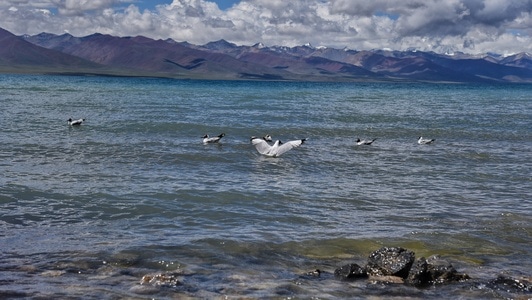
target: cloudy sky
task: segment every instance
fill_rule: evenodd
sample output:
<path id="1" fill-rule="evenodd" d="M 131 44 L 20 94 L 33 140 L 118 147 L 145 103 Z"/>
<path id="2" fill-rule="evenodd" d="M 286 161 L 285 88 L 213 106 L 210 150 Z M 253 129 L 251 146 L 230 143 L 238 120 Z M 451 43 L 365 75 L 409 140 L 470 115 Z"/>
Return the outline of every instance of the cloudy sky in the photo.
<path id="1" fill-rule="evenodd" d="M 412 48 L 439 52 L 462 51 L 468 53 L 480 53 L 493 52 L 506 55 L 522 52 L 532 53 L 532 0 L 172 0 L 0 0 L 0 27 L 18 35 L 45 32 L 58 34 L 69 33 L 75 36 L 85 36 L 96 32 L 118 36 L 132 36 L 141 35 L 157 39 L 171 38 L 177 41 L 186 41 L 197 44 L 224 39 L 239 45 L 252 45 L 260 41 L 268 46 L 278 45 L 293 46 L 310 43 L 314 46 L 321 46 L 359 50 L 372 49 L 386 49 L 403 50 Z"/>

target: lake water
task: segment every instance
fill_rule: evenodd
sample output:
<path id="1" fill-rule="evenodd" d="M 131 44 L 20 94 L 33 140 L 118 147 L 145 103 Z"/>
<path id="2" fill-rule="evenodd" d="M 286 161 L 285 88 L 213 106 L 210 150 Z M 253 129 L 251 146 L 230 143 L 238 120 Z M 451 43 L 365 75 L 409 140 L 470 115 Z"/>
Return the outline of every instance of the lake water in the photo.
<path id="1" fill-rule="evenodd" d="M 516 277 L 531 275 L 532 223 L 532 85 L 471 85 L 383 83 L 316 83 L 193 81 L 136 78 L 0 75 L 0 298 L 82 298 L 97 299 L 226 298 L 496 298 L 501 296 L 480 283 L 503 274 Z M 400 285 L 376 284 L 368 281 L 342 282 L 331 276 L 335 269 L 349 263 L 365 264 L 369 253 L 383 246 L 401 246 L 415 252 L 417 257 L 438 254 L 450 261 L 457 270 L 472 277 L 470 282 L 421 289 Z M 268 134 L 284 141 L 308 137 L 308 142 L 276 159 L 259 156 L 248 138 Z M 141 281 L 145 275 L 166 274 L 170 280 L 161 285 Z M 202 144 L 203 134 L 217 135 L 227 133 L 220 144 Z M 378 138 L 372 146 L 355 146 L 357 138 Z M 86 118 L 84 125 L 74 128 L 66 124 L 68 118 Z M 432 145 L 417 145 L 418 136 L 437 139 Z M 319 279 L 302 275 L 317 268 L 325 272 Z"/>

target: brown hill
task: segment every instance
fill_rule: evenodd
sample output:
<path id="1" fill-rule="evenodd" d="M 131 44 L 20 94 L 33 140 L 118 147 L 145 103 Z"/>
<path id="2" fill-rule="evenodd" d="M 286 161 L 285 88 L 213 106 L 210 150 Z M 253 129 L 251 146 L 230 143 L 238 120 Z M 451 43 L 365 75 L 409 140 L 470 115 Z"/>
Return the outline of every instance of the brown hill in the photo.
<path id="1" fill-rule="evenodd" d="M 28 42 L 22 38 L 14 35 L 6 30 L 0 28 L 0 69 L 24 72 L 26 70 L 33 70 L 41 72 L 53 71 L 57 72 L 68 71 L 74 72 L 79 71 L 81 72 L 103 70 L 103 66 L 84 59 L 57 51 L 43 48 Z"/>
<path id="2" fill-rule="evenodd" d="M 44 39 L 42 34 L 35 39 L 29 38 L 30 41 L 62 51 L 67 54 L 79 57 L 100 64 L 135 73 L 142 72 L 151 74 L 155 76 L 205 78 L 228 79 L 236 79 L 248 77 L 261 78 L 274 78 L 283 79 L 286 72 L 262 66 L 244 63 L 224 53 L 208 52 L 184 46 L 182 44 L 169 41 L 153 40 L 142 36 L 121 38 L 108 35 L 96 34 L 59 43 L 57 40 L 65 41 L 64 37 L 57 36 Z"/>
<path id="3" fill-rule="evenodd" d="M 159 77 L 233 80 L 242 79 L 308 81 L 389 81 L 484 82 L 525 82 L 532 83 L 532 72 L 529 55 L 521 54 L 506 58 L 502 58 L 491 55 L 483 58 L 471 56 L 463 53 L 453 56 L 421 51 L 387 51 L 383 50 L 361 51 L 327 48 L 315 48 L 310 45 L 294 47 L 275 46 L 270 48 L 260 44 L 252 46 L 240 46 L 221 40 L 203 45 L 193 45 L 185 42 L 181 43 L 170 40 L 155 40 L 141 36 L 131 37 L 118 37 L 100 34 L 95 34 L 84 37 L 74 37 L 68 34 L 58 35 L 44 33 L 33 36 L 18 37 L 0 28 L 0 72 L 88 73 L 127 76 L 155 76 Z"/>

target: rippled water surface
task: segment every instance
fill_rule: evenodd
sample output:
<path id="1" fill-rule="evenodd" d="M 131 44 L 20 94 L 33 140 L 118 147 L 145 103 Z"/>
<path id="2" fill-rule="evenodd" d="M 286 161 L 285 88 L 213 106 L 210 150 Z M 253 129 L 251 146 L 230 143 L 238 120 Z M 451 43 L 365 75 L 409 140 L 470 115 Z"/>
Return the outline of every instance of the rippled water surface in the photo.
<path id="1" fill-rule="evenodd" d="M 377 83 L 336 84 L 317 83 L 179 81 L 163 79 L 0 75 L 0 275 L 0 296 L 10 298 L 178 298 L 186 296 L 204 298 L 243 297 L 256 298 L 341 298 L 392 297 L 489 298 L 501 296 L 475 283 L 504 273 L 515 276 L 531 276 L 532 214 L 532 87 L 528 85 L 460 85 Z M 473 278 L 472 282 L 426 289 L 374 284 L 363 281 L 348 283 L 333 279 L 332 272 L 346 263 L 364 264 L 369 253 L 383 246 L 401 246 L 414 251 L 418 257 L 440 254 Z M 308 142 L 278 158 L 261 157 L 249 142 L 249 137 L 267 134 L 284 141 L 306 137 Z M 167 274 L 176 280 L 166 284 L 140 284 L 144 275 Z M 219 145 L 203 145 L 201 135 L 227 133 Z M 67 125 L 67 118 L 87 118 L 82 126 L 74 128 Z M 301 275 L 317 268 L 326 272 L 318 280 Z M 417 145 L 418 135 L 437 139 L 433 145 Z M 372 146 L 356 146 L 355 139 L 378 138 Z"/>

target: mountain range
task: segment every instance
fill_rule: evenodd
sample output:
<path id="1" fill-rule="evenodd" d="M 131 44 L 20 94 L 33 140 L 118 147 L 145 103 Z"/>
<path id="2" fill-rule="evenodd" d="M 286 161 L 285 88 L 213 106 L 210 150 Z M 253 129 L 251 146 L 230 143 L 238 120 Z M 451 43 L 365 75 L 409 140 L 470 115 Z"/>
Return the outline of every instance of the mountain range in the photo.
<path id="1" fill-rule="evenodd" d="M 195 79 L 240 80 L 330 81 L 412 81 L 435 82 L 499 82 L 532 83 L 532 56 L 527 52 L 505 57 L 494 54 L 476 56 L 463 53 L 442 54 L 412 50 L 408 51 L 375 50 L 363 51 L 317 47 L 306 45 L 292 47 L 278 46 L 266 47 L 260 43 L 250 46 L 239 46 L 223 40 L 197 45 L 171 40 L 156 40 L 141 36 L 131 37 L 119 37 L 97 33 L 83 37 L 76 37 L 69 34 L 58 35 L 47 33 L 18 36 L 0 28 L 0 73 L 76 74 L 122 76 L 141 76 Z"/>

